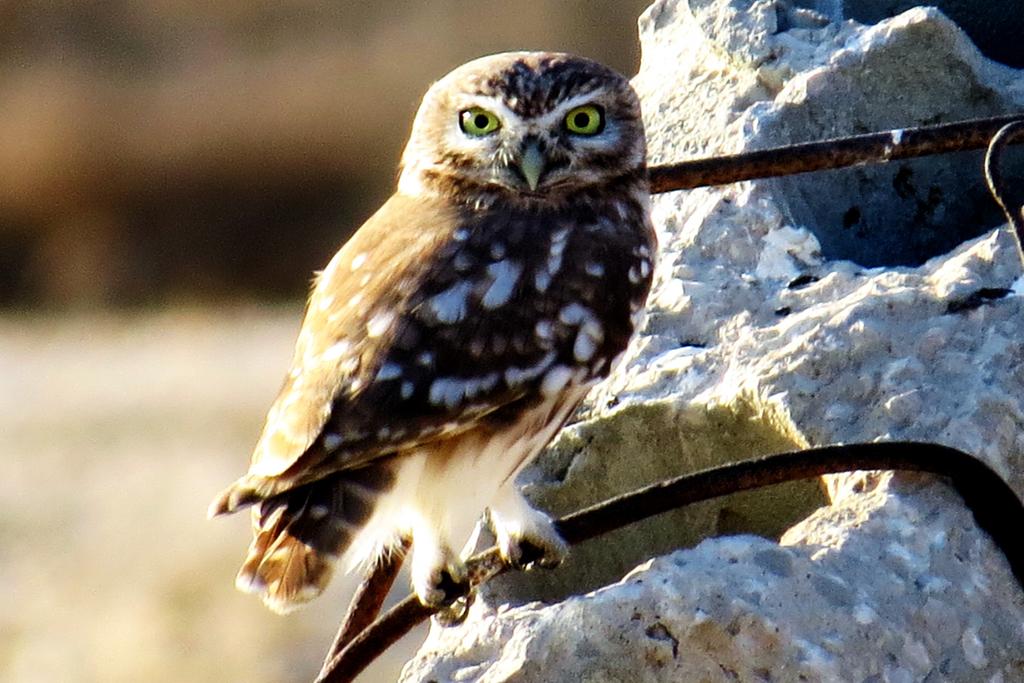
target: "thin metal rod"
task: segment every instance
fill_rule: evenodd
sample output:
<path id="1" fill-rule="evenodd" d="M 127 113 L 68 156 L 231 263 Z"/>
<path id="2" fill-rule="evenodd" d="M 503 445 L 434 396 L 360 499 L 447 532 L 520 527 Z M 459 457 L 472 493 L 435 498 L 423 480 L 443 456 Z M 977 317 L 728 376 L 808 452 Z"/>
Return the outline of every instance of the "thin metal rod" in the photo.
<path id="1" fill-rule="evenodd" d="M 719 156 L 651 167 L 649 173 L 652 194 L 724 184 L 759 178 L 775 177 L 946 153 L 986 148 L 995 134 L 1008 123 L 1024 120 L 1024 112 L 1011 115 L 971 120 L 933 126 L 901 129 L 785 146 L 731 155 Z"/>
<path id="2" fill-rule="evenodd" d="M 841 472 L 878 469 L 924 472 L 948 477 L 973 514 L 980 528 L 987 532 L 1006 557 L 1017 581 L 1024 589 L 1024 544 L 1019 542 L 1020 529 L 1024 527 L 1024 504 L 1005 481 L 983 462 L 964 452 L 940 444 L 912 442 L 890 442 L 829 446 L 779 454 L 705 470 L 649 486 L 564 517 L 555 523 L 559 532 L 571 545 L 682 506 L 730 494 L 785 482 Z M 360 633 L 332 660 L 318 683 L 349 683 L 372 661 L 415 626 L 428 618 L 436 610 L 422 606 L 414 596 L 409 596 Z M 469 560 L 469 571 L 491 576 L 510 568 L 502 564 L 494 568 L 498 550 L 493 548 Z"/>
<path id="3" fill-rule="evenodd" d="M 1006 196 L 1004 179 L 1002 173 L 1002 160 L 1006 145 L 1024 139 L 1024 119 L 1006 124 L 994 135 L 989 144 L 984 161 L 984 170 L 987 184 L 991 194 L 1006 216 L 1010 225 L 1016 236 L 1016 243 L 1020 260 L 1024 265 L 1024 207 L 1010 207 L 1010 199 Z"/>
<path id="4" fill-rule="evenodd" d="M 402 539 L 402 544 L 398 549 L 386 555 L 377 563 L 367 568 L 364 577 L 352 599 L 347 612 L 318 674 L 317 681 L 321 680 L 328 673 L 331 662 L 349 643 L 356 636 L 367 628 L 377 617 L 385 600 L 400 572 L 406 554 L 411 544 L 410 539 Z"/>

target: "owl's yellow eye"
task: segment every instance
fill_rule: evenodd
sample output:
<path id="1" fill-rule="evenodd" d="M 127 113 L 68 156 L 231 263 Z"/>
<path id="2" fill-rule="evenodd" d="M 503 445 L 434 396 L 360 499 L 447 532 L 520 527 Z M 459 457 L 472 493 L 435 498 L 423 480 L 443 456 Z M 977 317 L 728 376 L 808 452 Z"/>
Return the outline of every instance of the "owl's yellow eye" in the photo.
<path id="1" fill-rule="evenodd" d="M 501 125 L 500 121 L 496 115 L 480 107 L 474 107 L 460 112 L 459 120 L 462 131 L 468 135 L 477 137 L 488 135 L 498 130 Z"/>
<path id="2" fill-rule="evenodd" d="M 595 135 L 601 132 L 604 127 L 604 118 L 602 109 L 595 105 L 585 105 L 575 108 L 567 113 L 564 123 L 565 127 L 569 132 L 580 135 Z"/>

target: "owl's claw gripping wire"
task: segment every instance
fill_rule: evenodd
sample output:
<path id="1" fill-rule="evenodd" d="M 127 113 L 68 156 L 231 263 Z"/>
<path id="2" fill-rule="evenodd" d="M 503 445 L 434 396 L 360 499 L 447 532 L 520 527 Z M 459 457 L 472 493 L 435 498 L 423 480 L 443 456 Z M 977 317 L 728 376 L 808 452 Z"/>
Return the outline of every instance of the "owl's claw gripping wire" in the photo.
<path id="1" fill-rule="evenodd" d="M 457 581 L 447 571 L 443 571 L 441 580 L 435 588 L 443 592 L 444 596 L 438 606 L 438 612 L 434 615 L 436 620 L 443 626 L 453 626 L 462 623 L 468 614 L 469 608 L 475 596 L 476 586 L 467 575 L 462 581 Z"/>
<path id="2" fill-rule="evenodd" d="M 534 544 L 527 540 L 520 542 L 519 546 L 520 552 L 517 562 L 513 563 L 513 568 L 519 570 L 531 570 L 534 568 L 553 569 L 558 567 L 561 563 L 561 558 L 555 559 L 548 559 L 543 548 Z"/>
<path id="3" fill-rule="evenodd" d="M 464 588 L 464 595 L 455 597 L 451 603 L 434 614 L 433 617 L 438 624 L 446 628 L 460 625 L 465 621 L 468 616 L 470 608 L 475 600 L 476 594 L 476 587 Z"/>

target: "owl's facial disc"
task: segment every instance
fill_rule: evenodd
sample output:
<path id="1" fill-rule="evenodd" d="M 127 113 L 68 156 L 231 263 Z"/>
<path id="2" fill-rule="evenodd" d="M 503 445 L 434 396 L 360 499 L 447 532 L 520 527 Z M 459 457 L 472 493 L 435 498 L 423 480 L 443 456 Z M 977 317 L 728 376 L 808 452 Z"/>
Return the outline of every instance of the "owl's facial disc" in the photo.
<path id="1" fill-rule="evenodd" d="M 439 192 L 480 207 L 495 201 L 520 201 L 530 205 L 566 202 L 577 192 L 605 185 L 616 178 L 642 175 L 646 157 L 639 103 L 628 82 L 618 74 L 590 60 L 557 53 L 508 53 L 479 59 L 453 71 L 431 87 L 419 109 L 404 156 L 398 190 L 409 195 Z"/>

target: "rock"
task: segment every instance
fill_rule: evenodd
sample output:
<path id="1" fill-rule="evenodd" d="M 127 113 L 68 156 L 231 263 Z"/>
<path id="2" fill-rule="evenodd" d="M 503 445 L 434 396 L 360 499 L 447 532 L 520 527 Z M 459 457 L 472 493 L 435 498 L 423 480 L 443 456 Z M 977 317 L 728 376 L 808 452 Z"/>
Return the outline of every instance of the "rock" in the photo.
<path id="1" fill-rule="evenodd" d="M 589 396 L 585 408 L 522 479 L 531 498 L 558 514 L 679 472 L 808 444 L 903 439 L 937 441 L 978 455 L 1024 495 L 1024 284 L 1015 244 L 996 214 L 980 210 L 980 160 L 976 153 L 657 196 L 653 205 L 662 247 L 646 324 L 616 374 Z M 403 673 L 404 681 L 676 681 L 681 680 L 1024 681 L 1024 596 L 1000 554 L 947 484 L 927 477 L 874 472 L 827 476 L 828 508 L 816 483 L 699 506 L 578 546 L 564 569 L 505 577 L 487 586 L 462 627 L 434 628 L 424 647 Z M 1024 109 L 1024 74 L 984 59 L 959 30 L 936 9 L 916 9 L 875 25 L 823 24 L 764 0 L 657 1 L 640 20 L 645 59 L 634 82 L 643 99 L 653 163 L 900 126 L 909 126 Z M 589 593 L 645 559 L 714 535 L 739 532 L 761 534 L 709 539 L 642 565 L 617 583 Z M 556 604 L 522 603 L 571 596 Z"/>
<path id="2" fill-rule="evenodd" d="M 1002 607 L 995 611 L 986 570 L 999 574 L 1002 567 L 980 565 L 965 573 L 954 552 L 969 562 L 993 557 L 984 540 L 948 532 L 971 526 L 971 516 L 944 486 L 933 483 L 895 497 L 876 489 L 842 510 L 862 523 L 854 548 L 820 557 L 821 550 L 804 538 L 785 548 L 759 537 L 739 536 L 705 541 L 692 550 L 679 551 L 643 564 L 614 585 L 549 606 L 535 603 L 513 608 L 475 605 L 464 628 L 436 630 L 402 677 L 408 681 L 592 681 L 597 682 L 756 681 L 1021 681 L 1019 641 L 1005 636 L 1019 632 L 1024 610 Z M 953 587 L 949 582 L 954 575 L 966 581 Z M 886 506 L 886 515 L 872 514 L 881 506 Z"/>
<path id="3" fill-rule="evenodd" d="M 966 31 L 975 44 L 990 58 L 1018 68 L 1024 67 L 1024 47 L 1018 38 L 1024 34 L 1024 13 L 1018 0 L 992 0 L 982 3 L 975 0 L 929 0 L 928 5 L 937 7 Z M 853 19 L 865 23 L 877 22 L 905 11 L 921 3 L 914 0 L 798 0 L 797 4 L 815 9 L 834 20 Z"/>

